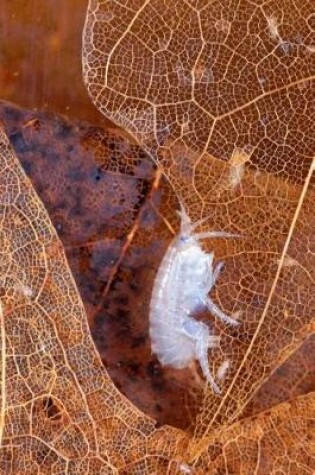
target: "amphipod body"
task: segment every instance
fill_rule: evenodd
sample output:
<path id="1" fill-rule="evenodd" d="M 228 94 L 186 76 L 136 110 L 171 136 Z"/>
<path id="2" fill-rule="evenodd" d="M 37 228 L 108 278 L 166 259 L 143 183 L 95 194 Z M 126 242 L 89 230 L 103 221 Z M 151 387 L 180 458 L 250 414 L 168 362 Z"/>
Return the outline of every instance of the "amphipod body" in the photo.
<path id="1" fill-rule="evenodd" d="M 223 263 L 219 263 L 213 270 L 213 253 L 207 253 L 202 250 L 199 240 L 207 238 L 216 237 L 232 237 L 231 233 L 216 232 L 192 233 L 202 221 L 193 224 L 182 207 L 181 216 L 181 226 L 179 235 L 174 238 L 167 251 L 160 266 L 154 283 L 150 305 L 150 334 L 152 351 L 158 358 L 161 364 L 180 369 L 188 366 L 197 359 L 201 367 L 203 374 L 210 384 L 214 392 L 219 393 L 220 389 L 210 371 L 208 360 L 208 348 L 215 348 L 218 344 L 219 338 L 211 333 L 209 327 L 204 323 L 196 320 L 191 316 L 202 308 L 208 308 L 212 314 L 228 324 L 237 325 L 237 321 L 227 315 L 217 307 L 208 295 L 214 285 L 222 267 Z"/>

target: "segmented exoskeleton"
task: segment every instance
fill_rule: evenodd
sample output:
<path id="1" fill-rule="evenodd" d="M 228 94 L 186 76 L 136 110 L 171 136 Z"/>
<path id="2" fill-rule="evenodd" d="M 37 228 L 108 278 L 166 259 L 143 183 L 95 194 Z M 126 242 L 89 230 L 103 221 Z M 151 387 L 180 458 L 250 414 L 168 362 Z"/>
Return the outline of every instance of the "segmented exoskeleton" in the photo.
<path id="1" fill-rule="evenodd" d="M 200 240 L 208 238 L 227 237 L 232 237 L 236 236 L 230 233 L 213 231 L 209 232 L 194 233 L 195 229 L 205 220 L 200 220 L 193 224 L 182 206 L 181 215 L 181 225 L 179 234 L 173 239 L 161 263 L 154 283 L 150 305 L 150 332 L 152 353 L 156 354 L 161 364 L 180 369 L 188 366 L 197 359 L 204 375 L 210 384 L 214 392 L 219 393 L 220 389 L 210 371 L 208 360 L 208 349 L 217 347 L 220 338 L 212 334 L 208 325 L 193 318 L 193 314 L 204 307 L 208 308 L 213 315 L 229 325 L 236 325 L 240 322 L 229 316 L 217 307 L 208 294 L 215 284 L 223 265 L 221 261 L 213 270 L 213 262 L 214 254 L 204 252 L 200 245 Z"/>

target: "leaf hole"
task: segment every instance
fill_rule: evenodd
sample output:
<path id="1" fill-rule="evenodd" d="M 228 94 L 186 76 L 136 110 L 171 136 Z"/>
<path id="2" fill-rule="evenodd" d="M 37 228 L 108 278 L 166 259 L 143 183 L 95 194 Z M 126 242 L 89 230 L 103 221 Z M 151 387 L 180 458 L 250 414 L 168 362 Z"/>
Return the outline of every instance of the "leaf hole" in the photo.
<path id="1" fill-rule="evenodd" d="M 47 418 L 53 421 L 58 421 L 62 419 L 62 412 L 59 406 L 57 405 L 52 397 L 48 397 L 43 400 L 43 403 L 44 409 Z"/>

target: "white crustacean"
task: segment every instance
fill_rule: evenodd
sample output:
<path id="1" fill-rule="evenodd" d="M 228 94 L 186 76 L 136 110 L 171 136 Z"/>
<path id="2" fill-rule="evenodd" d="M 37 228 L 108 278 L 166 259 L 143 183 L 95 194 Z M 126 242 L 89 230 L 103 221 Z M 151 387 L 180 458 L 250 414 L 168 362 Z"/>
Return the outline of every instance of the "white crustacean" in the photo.
<path id="1" fill-rule="evenodd" d="M 208 349 L 218 347 L 219 337 L 212 334 L 208 325 L 195 319 L 191 316 L 202 308 L 208 308 L 211 313 L 226 323 L 234 326 L 239 324 L 237 320 L 227 315 L 217 307 L 208 294 L 215 284 L 223 265 L 221 261 L 213 270 L 213 262 L 214 254 L 204 252 L 200 245 L 200 240 L 208 238 L 227 237 L 237 236 L 230 233 L 213 231 L 209 232 L 192 233 L 204 220 L 192 223 L 182 206 L 180 214 L 181 218 L 181 226 L 179 234 L 174 238 L 167 251 L 158 270 L 154 283 L 150 305 L 149 328 L 152 352 L 156 355 L 161 364 L 178 369 L 190 366 L 196 359 L 199 363 L 204 376 L 210 384 L 212 389 L 216 393 L 220 393 L 220 389 L 210 371 L 208 359 Z"/>

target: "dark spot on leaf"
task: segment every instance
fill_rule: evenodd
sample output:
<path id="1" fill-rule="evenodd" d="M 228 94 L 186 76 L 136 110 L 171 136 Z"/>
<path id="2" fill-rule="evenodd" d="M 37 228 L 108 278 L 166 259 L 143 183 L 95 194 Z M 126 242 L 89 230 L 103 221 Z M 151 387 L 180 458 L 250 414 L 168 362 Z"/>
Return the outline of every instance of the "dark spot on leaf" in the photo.
<path id="1" fill-rule="evenodd" d="M 130 376 L 134 377 L 139 375 L 140 371 L 140 365 L 137 363 L 132 361 L 128 361 L 127 363 L 126 361 L 126 365 L 129 376 Z"/>
<path id="2" fill-rule="evenodd" d="M 97 182 L 101 180 L 102 176 L 102 171 L 100 167 L 99 167 L 95 169 L 94 169 L 91 174 L 91 178 Z"/>
<path id="3" fill-rule="evenodd" d="M 147 336 L 146 334 L 142 334 L 138 336 L 134 338 L 133 338 L 131 346 L 131 348 L 138 348 L 144 345 L 146 341 Z"/>
<path id="4" fill-rule="evenodd" d="M 162 371 L 160 365 L 155 361 L 150 361 L 147 366 L 146 371 L 147 369 L 147 374 L 151 377 L 155 378 L 163 376 L 162 375 Z"/>
<path id="5" fill-rule="evenodd" d="M 43 403 L 45 413 L 47 418 L 52 420 L 55 421 L 59 421 L 62 417 L 62 413 L 60 409 L 56 403 L 54 401 L 52 397 L 46 397 L 48 398 L 44 398 Z"/>
<path id="6" fill-rule="evenodd" d="M 129 302 L 128 296 L 124 295 L 121 295 L 116 297 L 113 299 L 113 303 L 114 302 L 123 306 L 127 306 Z"/>
<path id="7" fill-rule="evenodd" d="M 23 161 L 25 162 L 23 162 L 23 166 L 24 172 L 28 175 L 30 175 L 32 172 L 33 168 L 33 164 L 30 162 Z"/>
<path id="8" fill-rule="evenodd" d="M 118 311 L 117 317 L 118 317 L 120 321 L 126 321 L 128 320 L 130 315 L 129 311 L 124 310 L 120 309 Z"/>
<path id="9" fill-rule="evenodd" d="M 9 138 L 17 154 L 22 153 L 29 151 L 29 146 L 26 142 L 21 132 L 15 132 L 9 136 Z"/>
<path id="10" fill-rule="evenodd" d="M 72 127 L 71 125 L 66 123 L 67 122 L 59 122 L 59 121 L 54 124 L 55 125 L 54 129 L 57 136 L 64 139 L 69 138 L 73 133 Z"/>

